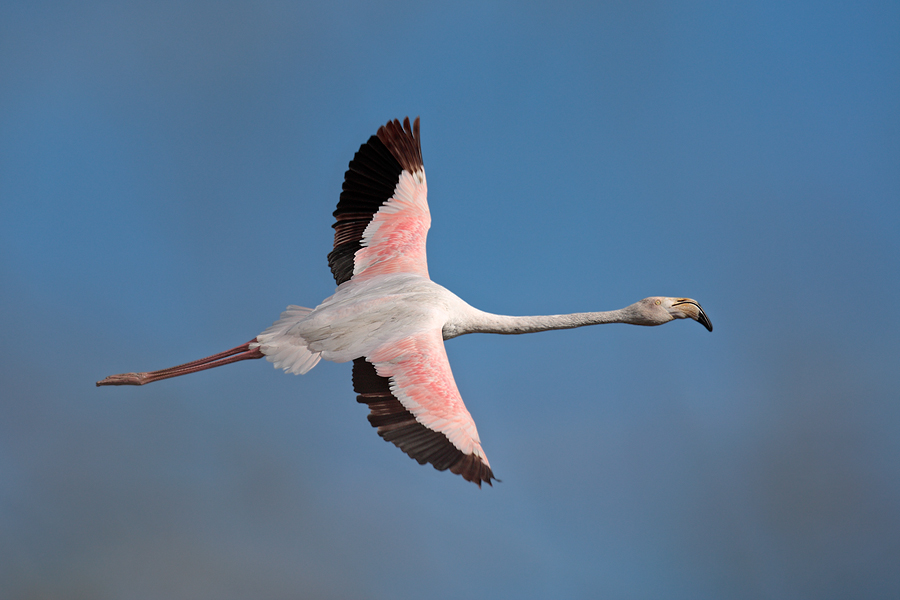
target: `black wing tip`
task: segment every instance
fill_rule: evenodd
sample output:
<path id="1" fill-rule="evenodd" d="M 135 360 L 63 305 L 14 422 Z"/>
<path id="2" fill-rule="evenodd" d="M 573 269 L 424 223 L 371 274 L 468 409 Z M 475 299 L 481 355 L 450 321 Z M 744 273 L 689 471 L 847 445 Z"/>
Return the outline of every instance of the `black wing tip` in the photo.
<path id="1" fill-rule="evenodd" d="M 403 122 L 398 119 L 389 120 L 386 124 L 380 127 L 376 134 L 380 139 L 385 131 L 386 130 L 396 130 L 396 132 L 401 134 L 406 133 L 406 135 L 416 140 L 419 138 L 420 120 L 419 116 L 415 117 L 411 126 L 409 116 L 405 116 Z"/>
<path id="2" fill-rule="evenodd" d="M 388 149 L 392 155 L 400 164 L 403 169 L 411 173 L 423 170 L 423 162 L 421 150 L 420 129 L 420 120 L 417 116 L 411 126 L 409 117 L 405 117 L 403 123 L 396 119 L 379 128 L 376 135 L 379 139 Z"/>
<path id="3" fill-rule="evenodd" d="M 495 477 L 490 466 L 485 463 L 481 458 L 473 454 L 469 454 L 461 457 L 455 464 L 450 467 L 450 471 L 461 476 L 466 480 L 476 484 L 481 489 L 482 483 L 486 483 L 492 487 L 492 481 L 502 482 Z"/>

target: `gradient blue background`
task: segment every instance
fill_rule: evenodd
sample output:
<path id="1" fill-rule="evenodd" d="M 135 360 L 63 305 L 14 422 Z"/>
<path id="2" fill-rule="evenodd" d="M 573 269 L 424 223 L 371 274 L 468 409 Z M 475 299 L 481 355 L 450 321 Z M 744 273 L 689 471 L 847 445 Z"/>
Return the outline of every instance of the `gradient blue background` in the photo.
<path id="1" fill-rule="evenodd" d="M 900 12 L 898 3 L 478 3 L 2 3 L 0 14 L 0 575 L 4 598 L 675 598 L 884 598 L 900 596 Z M 287 304 L 315 305 L 335 287 L 324 258 L 332 243 L 331 217 L 347 164 L 360 144 L 389 118 L 420 115 L 432 214 L 429 253 L 431 276 L 478 308 L 509 315 L 614 309 L 649 295 L 686 295 L 700 300 L 716 327 L 712 335 L 692 321 L 651 328 L 608 326 L 524 336 L 469 336 L 448 342 L 450 361 L 500 483 L 485 489 L 417 464 L 377 437 L 351 390 L 349 365 L 322 364 L 303 378 L 285 375 L 260 360 L 140 388 L 94 388 L 106 374 L 166 367 L 241 344 L 268 326 Z"/>

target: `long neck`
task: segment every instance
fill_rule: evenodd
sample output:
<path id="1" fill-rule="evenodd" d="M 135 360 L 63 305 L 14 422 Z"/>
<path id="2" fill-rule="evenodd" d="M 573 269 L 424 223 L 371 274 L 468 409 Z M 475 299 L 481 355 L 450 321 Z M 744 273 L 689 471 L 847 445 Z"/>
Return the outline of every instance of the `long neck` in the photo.
<path id="1" fill-rule="evenodd" d="M 610 311 L 577 313 L 558 315 L 530 316 L 511 316 L 491 314 L 475 309 L 460 327 L 453 337 L 468 333 L 521 334 L 609 323 L 625 323 L 639 325 L 651 325 L 646 318 L 641 316 L 638 311 L 634 310 L 632 306 Z"/>

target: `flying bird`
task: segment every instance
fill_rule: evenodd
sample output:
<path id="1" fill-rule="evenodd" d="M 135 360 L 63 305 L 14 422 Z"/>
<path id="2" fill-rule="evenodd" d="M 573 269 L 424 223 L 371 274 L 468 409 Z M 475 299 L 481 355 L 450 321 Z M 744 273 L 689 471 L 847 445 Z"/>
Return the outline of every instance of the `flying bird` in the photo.
<path id="1" fill-rule="evenodd" d="M 323 358 L 335 362 L 353 361 L 352 382 L 359 402 L 369 406 L 368 418 L 379 434 L 421 464 L 429 463 L 439 470 L 448 470 L 478 485 L 496 480 L 473 421 L 457 389 L 443 341 L 468 333 L 520 334 L 609 323 L 653 326 L 684 318 L 693 319 L 712 331 L 712 323 L 697 301 L 685 297 L 649 297 L 618 310 L 545 316 L 503 316 L 480 311 L 430 279 L 426 259 L 426 235 L 431 223 L 417 117 L 412 125 L 408 119 L 389 121 L 364 143 L 349 164 L 336 210 L 334 245 L 327 258 L 338 289 L 314 309 L 291 305 L 270 328 L 241 346 L 196 361 L 157 371 L 111 375 L 96 385 L 141 385 L 248 359 L 267 358 L 275 367 L 294 374 L 305 374 Z"/>

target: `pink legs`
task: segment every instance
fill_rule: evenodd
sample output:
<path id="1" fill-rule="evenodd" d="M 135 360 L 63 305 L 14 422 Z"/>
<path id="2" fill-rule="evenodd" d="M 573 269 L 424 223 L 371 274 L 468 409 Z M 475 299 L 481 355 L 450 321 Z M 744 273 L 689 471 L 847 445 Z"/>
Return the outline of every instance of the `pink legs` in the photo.
<path id="1" fill-rule="evenodd" d="M 258 347 L 250 349 L 250 344 L 257 342 L 256 337 L 253 340 L 235 348 L 204 358 L 169 368 L 151 372 L 131 373 L 112 375 L 96 383 L 97 386 L 118 385 L 142 385 L 156 381 L 191 373 L 247 359 L 258 359 L 264 356 Z"/>

